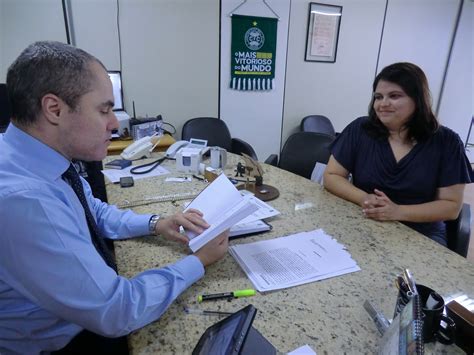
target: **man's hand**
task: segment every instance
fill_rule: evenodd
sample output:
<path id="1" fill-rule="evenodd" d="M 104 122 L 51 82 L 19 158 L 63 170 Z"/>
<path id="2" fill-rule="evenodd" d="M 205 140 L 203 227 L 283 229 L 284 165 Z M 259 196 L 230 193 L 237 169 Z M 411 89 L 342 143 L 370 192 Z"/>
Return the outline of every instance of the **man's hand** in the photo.
<path id="1" fill-rule="evenodd" d="M 194 255 L 197 256 L 205 267 L 223 258 L 227 251 L 228 247 L 229 231 L 227 230 L 215 238 L 210 241 L 197 251 Z"/>
<path id="2" fill-rule="evenodd" d="M 391 201 L 382 191 L 375 189 L 373 194 L 369 194 L 367 199 L 364 201 L 363 212 L 366 217 L 376 220 L 380 221 L 395 220 L 400 220 L 399 210 L 400 206 Z"/>
<path id="3" fill-rule="evenodd" d="M 186 235 L 180 233 L 179 231 L 181 226 L 186 229 L 194 232 L 200 234 L 210 226 L 202 217 L 202 213 L 199 211 L 194 209 L 190 209 L 184 213 L 177 213 L 171 216 L 159 220 L 155 228 L 155 233 L 161 235 L 167 239 L 179 242 L 187 245 L 189 241 Z"/>

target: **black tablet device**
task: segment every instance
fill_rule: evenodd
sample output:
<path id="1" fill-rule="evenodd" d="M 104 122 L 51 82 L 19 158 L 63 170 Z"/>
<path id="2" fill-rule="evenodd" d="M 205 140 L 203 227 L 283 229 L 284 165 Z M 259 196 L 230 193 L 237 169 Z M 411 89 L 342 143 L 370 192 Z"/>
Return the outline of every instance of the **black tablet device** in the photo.
<path id="1" fill-rule="evenodd" d="M 251 326 L 257 310 L 253 305 L 249 305 L 244 308 L 231 315 L 208 328 L 201 337 L 192 354 L 195 355 L 206 355 L 210 354 L 217 355 L 233 355 L 242 354 L 240 355 L 255 354 L 263 355 L 270 354 L 276 354 L 276 350 L 270 342 L 254 328 Z"/>

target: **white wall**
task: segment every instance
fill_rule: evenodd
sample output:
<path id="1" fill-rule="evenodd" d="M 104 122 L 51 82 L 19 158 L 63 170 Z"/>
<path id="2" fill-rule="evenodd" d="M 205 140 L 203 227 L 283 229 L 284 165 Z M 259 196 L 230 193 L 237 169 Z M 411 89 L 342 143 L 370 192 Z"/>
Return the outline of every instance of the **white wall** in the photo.
<path id="1" fill-rule="evenodd" d="M 233 135 L 246 140 L 256 148 L 260 159 L 265 159 L 268 154 L 279 151 L 281 136 L 285 139 L 305 115 L 320 113 L 330 117 L 338 131 L 358 115 L 366 114 L 371 92 L 371 83 L 376 72 L 376 62 L 385 5 L 389 1 L 379 68 L 396 60 L 411 60 L 421 65 L 428 75 L 436 104 L 439 96 L 440 84 L 455 20 L 458 0 L 317 0 L 321 3 L 329 3 L 343 6 L 336 63 L 304 62 L 309 0 L 272 0 L 267 2 L 280 14 L 277 51 L 277 88 L 269 93 L 238 92 L 229 90 L 230 20 L 227 15 L 241 0 L 222 0 L 222 70 L 219 82 L 219 0 L 119 0 L 125 104 L 131 114 L 131 99 L 136 101 L 138 116 L 162 114 L 164 118 L 177 126 L 179 139 L 182 124 L 189 118 L 199 116 L 218 116 L 219 84 L 222 91 L 220 117 L 226 121 Z M 18 54 L 31 42 L 46 39 L 66 41 L 60 0 L 0 0 L 0 82 L 4 82 L 7 68 Z M 473 2 L 466 0 L 438 115 L 442 123 L 452 128 L 465 138 L 474 107 L 473 92 Z M 72 23 L 77 44 L 96 55 L 111 69 L 119 69 L 116 0 L 70 0 L 73 13 Z M 260 0 L 249 0 L 237 13 L 273 16 Z M 286 54 L 286 36 L 288 36 L 288 54 Z M 286 86 L 281 82 L 286 76 Z"/>
<path id="2" fill-rule="evenodd" d="M 109 70 L 120 70 L 117 19 L 117 0 L 69 0 L 71 11 L 70 25 L 71 29 L 71 44 L 83 49 L 100 59 Z"/>
<path id="3" fill-rule="evenodd" d="M 287 80 L 285 94 L 285 109 L 283 127 L 283 142 L 299 125 L 302 118 L 312 114 L 321 114 L 327 116 L 332 121 L 336 131 L 340 131 L 351 121 L 359 116 L 367 114 L 367 109 L 371 94 L 371 86 L 375 73 L 378 50 L 385 6 L 385 1 L 375 0 L 343 0 L 319 1 L 317 2 L 343 6 L 336 61 L 335 63 L 315 62 L 304 62 L 309 5 L 310 1 L 292 0 L 288 55 L 287 74 Z"/>
<path id="4" fill-rule="evenodd" d="M 30 44 L 39 40 L 51 40 L 66 41 L 66 34 L 64 24 L 61 2 L 57 0 L 1 0 L 0 25 L 0 82 L 5 82 L 8 68 L 20 53 L 24 49 Z"/>
<path id="5" fill-rule="evenodd" d="M 159 1 L 147 0 L 121 1 L 121 27 L 124 90 L 126 110 L 131 113 L 132 100 L 135 100 L 137 115 L 155 115 L 161 113 L 165 121 L 169 121 L 176 126 L 179 139 L 183 123 L 191 118 L 201 116 L 217 116 L 218 107 L 219 29 L 219 0 L 163 0 Z"/>
<path id="6" fill-rule="evenodd" d="M 219 23 L 219 0 L 119 0 L 120 14 L 119 20 L 121 37 L 124 102 L 127 111 L 132 114 L 132 99 L 136 102 L 137 116 L 155 116 L 162 113 L 164 120 L 176 125 L 179 139 L 182 125 L 189 118 L 200 116 L 218 116 Z M 66 38 L 61 1 L 57 0 L 1 0 L 0 37 L 4 45 L 0 49 L 1 78 L 5 77 L 8 66 L 28 44 L 36 40 L 52 39 L 66 42 Z M 111 70 L 120 69 L 116 0 L 71 0 L 71 37 L 75 39 L 75 44 L 96 56 Z"/>
<path id="7" fill-rule="evenodd" d="M 387 65 L 397 62 L 404 61 L 412 62 L 421 67 L 427 76 L 432 95 L 434 110 L 438 101 L 450 45 L 455 25 L 456 16 L 460 0 L 389 0 L 385 24 L 378 71 Z"/>
<path id="8" fill-rule="evenodd" d="M 281 139 L 281 125 L 283 113 L 283 98 L 285 87 L 286 54 L 290 1 L 268 0 L 267 2 L 280 18 L 277 25 L 277 45 L 275 59 L 275 70 L 274 89 L 269 91 L 246 91 L 232 90 L 229 86 L 231 73 L 230 72 L 231 18 L 227 15 L 243 1 L 241 0 L 223 0 L 221 18 L 221 59 L 220 100 L 220 118 L 225 121 L 233 137 L 241 138 L 251 144 L 260 160 L 264 160 L 269 155 L 273 153 L 279 154 Z M 249 0 L 234 13 L 236 14 L 269 17 L 275 17 L 271 10 L 260 0 Z"/>
<path id="9" fill-rule="evenodd" d="M 126 111 L 132 116 L 132 101 L 135 101 L 136 113 L 139 117 L 162 115 L 165 121 L 172 123 L 177 129 L 177 138 L 179 138 L 183 123 L 190 118 L 198 116 L 217 116 L 219 12 L 218 0 L 202 0 L 198 2 L 190 0 L 119 0 L 119 19 L 122 54 L 122 68 L 124 103 Z M 84 48 L 100 58 L 109 69 L 120 70 L 119 43 L 117 21 L 117 5 L 115 0 L 71 0 L 77 46 Z"/>
<path id="10" fill-rule="evenodd" d="M 466 141 L 468 131 L 471 123 L 471 117 L 474 112 L 474 72 L 473 67 L 474 57 L 473 53 L 474 47 L 474 5 L 472 1 L 465 1 L 464 4 L 456 37 L 454 44 L 450 63 L 440 104 L 439 113 L 439 118 L 442 124 L 449 127 L 458 133 L 463 141 Z M 474 132 L 471 132 L 470 142 L 474 142 Z"/>

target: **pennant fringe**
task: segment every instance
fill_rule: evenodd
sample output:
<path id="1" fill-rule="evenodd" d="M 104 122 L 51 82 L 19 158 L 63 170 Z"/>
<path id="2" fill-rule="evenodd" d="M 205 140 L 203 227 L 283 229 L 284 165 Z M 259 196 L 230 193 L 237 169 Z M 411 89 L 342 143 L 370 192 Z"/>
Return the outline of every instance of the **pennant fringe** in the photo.
<path id="1" fill-rule="evenodd" d="M 268 91 L 274 89 L 274 79 L 264 78 L 235 78 L 235 77 L 231 79 L 230 88 L 235 90 L 250 91 Z"/>

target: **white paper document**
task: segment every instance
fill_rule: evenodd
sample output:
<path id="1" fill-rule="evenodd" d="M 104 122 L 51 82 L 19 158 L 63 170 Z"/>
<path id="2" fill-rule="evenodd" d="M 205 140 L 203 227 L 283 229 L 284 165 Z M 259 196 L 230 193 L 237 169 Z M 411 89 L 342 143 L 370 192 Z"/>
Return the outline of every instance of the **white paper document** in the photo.
<path id="1" fill-rule="evenodd" d="M 253 195 L 251 195 L 250 198 L 251 202 L 255 203 L 258 207 L 256 211 L 239 222 L 239 224 L 246 224 L 252 222 L 259 221 L 263 219 L 272 217 L 277 215 L 281 213 L 265 202 L 259 199 Z"/>
<path id="2" fill-rule="evenodd" d="M 170 171 L 160 165 L 151 171 L 147 173 L 143 174 L 133 174 L 129 171 L 135 166 L 130 166 L 126 168 L 122 169 L 107 169 L 101 171 L 113 184 L 119 182 L 121 177 L 132 176 L 136 180 L 151 177 L 163 175 L 171 173 Z"/>
<path id="3" fill-rule="evenodd" d="M 305 345 L 300 347 L 286 354 L 289 355 L 317 355 L 315 351 L 308 345 L 307 344 Z"/>
<path id="4" fill-rule="evenodd" d="M 222 174 L 209 185 L 188 205 L 185 211 L 191 208 L 197 209 L 203 213 L 203 217 L 210 226 L 202 233 L 198 235 L 190 231 L 185 231 L 190 240 L 189 246 L 194 253 L 199 249 L 222 232 L 236 224 L 246 217 L 258 210 L 258 205 L 252 201 L 252 196 L 242 196 L 239 192 L 224 174 Z"/>
<path id="5" fill-rule="evenodd" d="M 325 233 L 322 229 L 312 231 L 300 233 L 284 237 L 252 243 L 233 246 L 229 248 L 230 253 L 243 269 L 257 290 L 262 292 L 286 288 L 345 274 L 361 270 L 344 246 Z"/>
<path id="6" fill-rule="evenodd" d="M 271 225 L 263 221 L 263 219 L 272 217 L 281 213 L 268 204 L 254 196 L 253 194 L 248 194 L 242 193 L 242 190 L 240 190 L 241 196 L 249 196 L 251 202 L 257 204 L 258 209 L 250 215 L 240 221 L 236 225 L 231 226 L 229 236 L 231 238 L 239 236 L 261 232 L 268 231 L 272 229 Z M 184 203 L 186 208 L 191 202 L 187 202 L 189 203 Z"/>
<path id="7" fill-rule="evenodd" d="M 239 223 L 231 227 L 230 230 L 229 237 L 231 238 L 240 236 L 250 234 L 271 230 L 271 226 L 267 223 L 261 220 L 256 220 L 258 221 L 254 221 L 246 223 L 239 222 Z"/>

